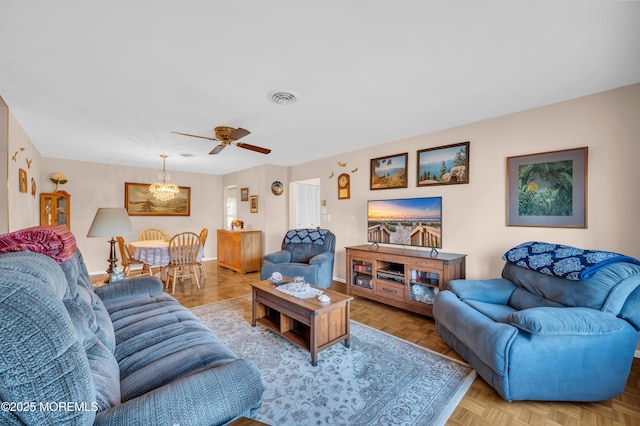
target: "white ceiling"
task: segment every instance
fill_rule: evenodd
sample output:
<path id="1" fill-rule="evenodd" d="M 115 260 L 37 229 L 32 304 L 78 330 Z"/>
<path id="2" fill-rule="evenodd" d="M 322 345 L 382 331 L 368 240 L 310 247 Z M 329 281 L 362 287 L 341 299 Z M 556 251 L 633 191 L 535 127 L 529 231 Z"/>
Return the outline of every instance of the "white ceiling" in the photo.
<path id="1" fill-rule="evenodd" d="M 161 168 L 160 153 L 167 153 L 167 169 L 216 174 L 223 174 L 266 163 L 287 166 L 375 145 L 640 82 L 640 2 L 506 0 L 502 1 L 348 0 L 299 1 L 289 0 L 124 0 L 98 1 L 76 0 L 0 0 L 0 94 L 43 156 L 155 168 Z M 215 125 L 247 128 L 253 132 L 242 141 L 273 149 L 269 156 L 231 146 L 216 156 L 207 155 L 216 142 L 174 135 L 170 131 L 212 136 Z M 290 89 L 300 97 L 296 103 L 284 106 L 271 103 L 266 94 L 275 89 Z"/>

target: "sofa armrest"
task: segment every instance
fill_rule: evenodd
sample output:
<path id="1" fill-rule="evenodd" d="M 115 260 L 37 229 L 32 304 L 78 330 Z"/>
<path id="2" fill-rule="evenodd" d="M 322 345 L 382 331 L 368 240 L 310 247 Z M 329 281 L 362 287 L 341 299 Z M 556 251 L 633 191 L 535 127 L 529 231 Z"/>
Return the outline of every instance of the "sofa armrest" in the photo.
<path id="1" fill-rule="evenodd" d="M 506 319 L 507 323 L 532 334 L 543 335 L 597 335 L 613 333 L 621 331 L 628 324 L 623 320 L 618 318 L 614 315 L 589 308 L 579 307 L 536 307 L 512 313 Z"/>
<path id="2" fill-rule="evenodd" d="M 263 261 L 270 262 L 275 264 L 282 263 L 290 263 L 291 259 L 291 252 L 284 250 L 279 250 L 281 251 L 274 252 L 263 256 Z"/>
<path id="3" fill-rule="evenodd" d="M 163 292 L 163 283 L 157 277 L 143 276 L 138 276 L 113 283 L 95 289 L 95 293 L 103 300 L 117 299 L 118 298 L 144 294 L 157 294 Z"/>
<path id="4" fill-rule="evenodd" d="M 204 370 L 178 380 L 114 407 L 97 413 L 95 425 L 149 424 L 150 419 L 165 425 L 203 425 L 225 424 L 240 416 L 254 416 L 260 406 L 264 387 L 260 373 L 251 361 L 239 359 L 226 364 Z"/>
<path id="5" fill-rule="evenodd" d="M 465 279 L 451 280 L 449 283 L 449 289 L 462 300 L 467 299 L 490 303 L 502 304 L 506 304 L 517 286 L 510 281 L 503 278 L 494 278 L 496 279 L 476 280 L 469 280 Z"/>
<path id="6" fill-rule="evenodd" d="M 323 252 L 311 257 L 308 263 L 311 264 L 321 264 L 329 262 L 333 259 L 334 255 L 332 252 Z"/>
<path id="7" fill-rule="evenodd" d="M 433 315 L 437 327 L 445 329 L 460 341 L 484 363 L 490 367 L 497 374 L 505 377 L 508 373 L 510 348 L 518 333 L 518 329 L 512 325 L 499 322 L 493 320 L 462 301 L 449 290 L 439 291 L 435 298 L 433 308 Z"/>

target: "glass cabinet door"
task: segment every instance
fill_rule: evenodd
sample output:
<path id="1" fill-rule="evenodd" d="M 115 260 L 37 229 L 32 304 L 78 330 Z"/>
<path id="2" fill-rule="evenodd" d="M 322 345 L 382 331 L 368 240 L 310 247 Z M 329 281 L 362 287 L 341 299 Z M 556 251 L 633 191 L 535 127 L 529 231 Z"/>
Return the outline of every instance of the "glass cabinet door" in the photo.
<path id="1" fill-rule="evenodd" d="M 56 223 L 59 225 L 67 226 L 67 221 L 68 215 L 67 213 L 68 209 L 68 205 L 67 200 L 65 196 L 58 196 L 57 198 L 56 219 Z"/>
<path id="2" fill-rule="evenodd" d="M 436 294 L 439 292 L 440 274 L 432 271 L 428 271 L 410 268 L 409 271 L 409 282 L 410 286 L 409 291 L 409 300 L 411 301 L 428 304 L 432 304 Z"/>
<path id="3" fill-rule="evenodd" d="M 352 259 L 351 270 L 352 268 L 352 278 L 353 282 L 350 284 L 363 288 L 368 289 L 372 289 L 372 262 L 367 260 Z"/>
<path id="4" fill-rule="evenodd" d="M 42 211 L 41 218 L 41 225 L 53 225 L 53 198 L 48 196 L 42 198 L 43 202 L 43 206 L 41 206 Z"/>

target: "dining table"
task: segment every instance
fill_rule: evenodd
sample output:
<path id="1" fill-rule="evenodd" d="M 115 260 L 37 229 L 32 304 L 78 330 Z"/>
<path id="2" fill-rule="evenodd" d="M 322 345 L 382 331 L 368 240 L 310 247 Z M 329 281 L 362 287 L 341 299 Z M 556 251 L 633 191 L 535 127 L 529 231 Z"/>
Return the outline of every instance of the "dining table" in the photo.
<path id="1" fill-rule="evenodd" d="M 130 252 L 133 258 L 153 268 L 161 268 L 161 278 L 164 282 L 166 279 L 166 268 L 170 262 L 168 246 L 169 248 L 169 241 L 163 240 L 138 240 L 129 243 Z M 204 248 L 201 244 L 197 255 L 197 259 L 200 263 L 204 256 Z"/>

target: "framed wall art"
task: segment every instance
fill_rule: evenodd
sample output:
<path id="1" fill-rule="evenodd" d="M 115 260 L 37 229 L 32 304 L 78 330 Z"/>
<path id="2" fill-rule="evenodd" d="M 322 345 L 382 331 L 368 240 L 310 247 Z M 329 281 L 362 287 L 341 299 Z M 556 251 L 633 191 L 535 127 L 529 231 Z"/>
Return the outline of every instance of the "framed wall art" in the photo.
<path id="1" fill-rule="evenodd" d="M 27 193 L 28 192 L 27 173 L 25 169 L 19 168 L 19 191 L 23 193 Z"/>
<path id="2" fill-rule="evenodd" d="M 400 188 L 407 188 L 408 184 L 407 177 L 407 171 L 408 153 L 402 153 L 389 156 L 371 159 L 370 174 L 370 190 Z"/>
<path id="3" fill-rule="evenodd" d="M 245 202 L 248 201 L 249 197 L 249 188 L 241 188 L 240 193 L 240 200 L 241 202 Z"/>
<path id="4" fill-rule="evenodd" d="M 469 151 L 470 141 L 461 143 L 425 149 L 417 151 L 417 178 L 416 182 L 417 186 L 447 185 L 456 184 L 465 184 L 469 183 Z"/>
<path id="5" fill-rule="evenodd" d="M 249 197 L 250 207 L 250 212 L 253 213 L 258 213 L 258 197 L 257 195 L 253 195 Z"/>
<path id="6" fill-rule="evenodd" d="M 179 190 L 174 199 L 163 201 L 156 200 L 149 190 L 150 184 L 125 182 L 125 197 L 124 202 L 126 210 L 130 216 L 190 216 L 190 187 L 179 186 Z"/>
<path id="7" fill-rule="evenodd" d="M 587 228 L 587 183 L 588 147 L 510 157 L 507 158 L 507 226 L 554 227 Z"/>

